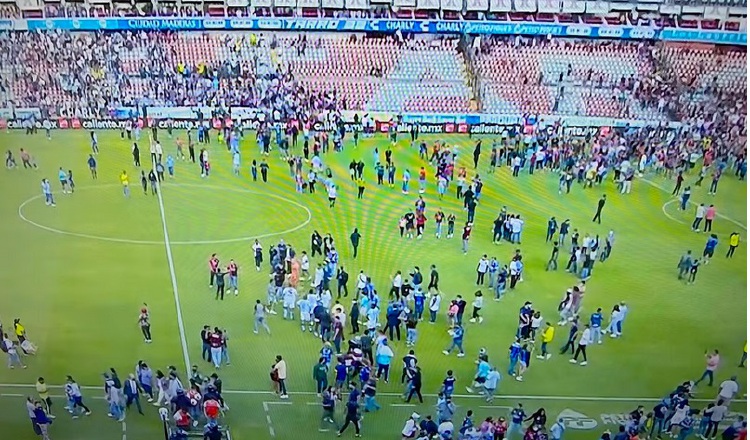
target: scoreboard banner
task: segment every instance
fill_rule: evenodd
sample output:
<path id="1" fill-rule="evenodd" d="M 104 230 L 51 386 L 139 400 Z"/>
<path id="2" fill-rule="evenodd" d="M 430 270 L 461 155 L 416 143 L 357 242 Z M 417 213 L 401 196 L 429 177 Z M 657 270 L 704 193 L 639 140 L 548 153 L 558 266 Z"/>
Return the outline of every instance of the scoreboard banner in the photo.
<path id="1" fill-rule="evenodd" d="M 163 30 L 194 30 L 297 31 L 360 32 L 408 33 L 546 36 L 627 39 L 654 39 L 670 41 L 741 45 L 747 45 L 747 33 L 730 31 L 672 28 L 661 29 L 642 26 L 625 26 L 545 23 L 528 23 L 493 21 L 404 20 L 396 19 L 310 18 L 218 18 L 212 17 L 158 18 L 61 18 L 14 20 L 0 20 L 0 30 L 59 30 L 82 31 Z"/>

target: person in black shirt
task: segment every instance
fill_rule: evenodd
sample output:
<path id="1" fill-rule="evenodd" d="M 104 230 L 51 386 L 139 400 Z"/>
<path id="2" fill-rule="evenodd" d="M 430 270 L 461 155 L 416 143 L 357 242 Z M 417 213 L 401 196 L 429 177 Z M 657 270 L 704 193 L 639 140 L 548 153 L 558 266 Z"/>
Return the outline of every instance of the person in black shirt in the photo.
<path id="1" fill-rule="evenodd" d="M 336 277 L 337 283 L 337 292 L 338 290 L 337 298 L 340 299 L 342 295 L 341 296 L 342 289 L 344 293 L 343 297 L 348 297 L 348 289 L 347 282 L 348 284 L 349 274 L 345 270 L 343 266 L 340 266 L 337 271 Z"/>
<path id="2" fill-rule="evenodd" d="M 549 271 L 551 266 L 552 268 L 553 266 L 552 270 L 557 270 L 558 266 L 557 264 L 557 260 L 559 253 L 559 245 L 556 241 L 553 245 L 553 248 L 551 256 L 546 266 L 546 271 Z"/>
<path id="3" fill-rule="evenodd" d="M 462 318 L 467 304 L 465 300 L 463 300 L 462 296 L 458 295 L 456 300 L 458 307 L 458 311 L 456 317 L 456 324 L 458 325 L 462 325 Z"/>
<path id="4" fill-rule="evenodd" d="M 200 334 L 202 342 L 202 358 L 207 361 L 211 363 L 209 337 L 210 333 L 210 326 L 204 325 L 203 329 L 202 329 Z"/>
<path id="5" fill-rule="evenodd" d="M 349 316 L 350 322 L 351 320 L 352 333 L 356 335 L 359 331 L 359 323 L 358 321 L 360 317 L 360 313 L 359 304 L 357 300 L 352 301 L 352 307 Z"/>
<path id="6" fill-rule="evenodd" d="M 357 251 L 361 237 L 361 235 L 358 231 L 358 228 L 354 228 L 354 230 L 350 236 L 350 240 L 352 244 L 353 248 L 353 258 L 356 259 L 357 255 Z"/>
<path id="7" fill-rule="evenodd" d="M 410 383 L 410 390 L 405 403 L 409 403 L 412 397 L 416 394 L 419 399 L 420 403 L 423 403 L 423 397 L 421 393 L 422 381 L 421 368 L 417 366 L 413 371 L 411 376 Z"/>
<path id="8" fill-rule="evenodd" d="M 152 195 L 156 195 L 157 193 L 157 179 L 156 175 L 152 169 L 148 174 L 148 181 L 149 179 L 151 185 Z"/>
<path id="9" fill-rule="evenodd" d="M 606 195 L 602 195 L 602 196 L 598 202 L 597 207 L 597 209 L 595 215 L 592 220 L 593 223 L 595 221 L 601 224 L 601 214 L 604 206 L 606 202 Z"/>
<path id="10" fill-rule="evenodd" d="M 355 431 L 355 437 L 361 437 L 360 430 L 360 424 L 359 405 L 357 401 L 349 400 L 346 405 L 346 414 L 345 421 L 338 433 L 339 436 L 347 429 L 350 423 L 354 425 Z"/>
<path id="11" fill-rule="evenodd" d="M 311 237 L 311 257 L 315 258 L 316 252 L 322 256 L 322 252 L 321 248 L 322 244 L 322 238 L 318 231 L 314 231 Z"/>
<path id="12" fill-rule="evenodd" d="M 215 277 L 217 291 L 216 289 L 216 295 L 215 299 L 219 299 L 224 300 L 225 285 L 224 276 L 229 272 L 224 272 L 219 268 L 216 269 L 218 270 L 214 273 Z"/>
<path id="13" fill-rule="evenodd" d="M 473 153 L 474 170 L 475 169 L 477 168 L 480 155 L 481 151 L 481 140 L 477 140 Z"/>
<path id="14" fill-rule="evenodd" d="M 431 270 L 430 275 L 430 280 L 428 286 L 428 292 L 432 291 L 433 288 L 436 291 L 440 290 L 439 289 L 438 285 L 439 279 L 439 274 L 437 270 L 436 271 L 436 267 L 434 264 L 430 266 Z"/>

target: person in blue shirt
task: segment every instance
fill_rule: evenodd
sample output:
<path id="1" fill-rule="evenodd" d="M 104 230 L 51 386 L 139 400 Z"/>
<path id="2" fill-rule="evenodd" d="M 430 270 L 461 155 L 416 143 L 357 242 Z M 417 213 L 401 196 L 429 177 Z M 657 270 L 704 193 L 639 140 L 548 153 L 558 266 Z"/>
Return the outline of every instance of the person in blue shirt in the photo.
<path id="1" fill-rule="evenodd" d="M 331 362 L 333 355 L 333 350 L 330 345 L 330 342 L 325 342 L 320 352 L 320 356 L 325 359 L 326 366 L 330 367 Z"/>
<path id="2" fill-rule="evenodd" d="M 509 348 L 509 363 L 507 373 L 512 376 L 515 376 L 515 369 L 518 362 L 520 358 L 522 347 L 518 338 L 516 338 Z"/>
<path id="3" fill-rule="evenodd" d="M 424 293 L 421 288 L 414 291 L 414 315 L 418 321 L 422 321 L 423 312 L 424 312 L 425 297 Z"/>
<path id="4" fill-rule="evenodd" d="M 488 269 L 489 283 L 488 288 L 493 289 L 497 283 L 497 273 L 500 267 L 501 266 L 494 255 L 490 260 Z"/>
<path id="5" fill-rule="evenodd" d="M 711 234 L 709 238 L 706 243 L 703 254 L 705 260 L 704 264 L 708 264 L 710 259 L 712 258 L 715 250 L 719 242 L 717 234 Z"/>
<path id="6" fill-rule="evenodd" d="M 520 402 L 517 407 L 512 409 L 510 416 L 510 422 L 507 434 L 507 438 L 510 439 L 515 431 L 523 436 L 523 422 L 526 416 L 523 407 Z"/>
<path id="7" fill-rule="evenodd" d="M 448 370 L 445 379 L 443 380 L 441 392 L 446 398 L 450 398 L 455 390 L 455 385 L 456 379 L 454 375 L 452 370 Z"/>
<path id="8" fill-rule="evenodd" d="M 60 167 L 58 173 L 59 180 L 61 185 L 63 194 L 65 194 L 69 193 L 68 188 L 68 180 L 67 173 L 62 169 L 64 168 Z"/>
<path id="9" fill-rule="evenodd" d="M 601 331 L 601 325 L 603 321 L 602 309 L 598 308 L 596 312 L 591 315 L 590 320 L 590 326 L 592 337 L 592 341 L 598 344 L 602 344 Z"/>
<path id="10" fill-rule="evenodd" d="M 88 159 L 87 162 L 91 175 L 93 179 L 97 179 L 98 178 L 97 171 L 97 164 L 96 160 L 92 154 L 90 154 Z"/>
<path id="11" fill-rule="evenodd" d="M 474 423 L 472 418 L 473 416 L 473 412 L 472 410 L 468 410 L 466 415 L 462 422 L 462 424 L 460 428 L 459 429 L 459 434 L 463 436 L 469 430 L 474 426 Z"/>
<path id="12" fill-rule="evenodd" d="M 555 217 L 553 215 L 548 221 L 547 229 L 546 238 L 545 242 L 548 242 L 552 240 L 557 229 L 557 222 Z"/>
<path id="13" fill-rule="evenodd" d="M 454 348 L 458 349 L 458 357 L 464 357 L 465 353 L 463 348 L 464 328 L 459 324 L 455 324 L 457 325 L 453 328 L 452 343 L 447 349 L 443 351 L 443 354 L 447 355 L 451 354 Z"/>
<path id="14" fill-rule="evenodd" d="M 170 177 L 173 178 L 174 176 L 174 165 L 175 161 L 172 155 L 168 155 L 166 159 L 166 166 Z"/>
<path id="15" fill-rule="evenodd" d="M 338 391 L 342 390 L 347 378 L 348 372 L 347 368 L 343 361 L 343 358 L 339 358 L 336 366 L 335 367 L 335 386 Z"/>
<path id="16" fill-rule="evenodd" d="M 478 388 L 482 389 L 484 384 L 491 369 L 490 365 L 487 361 L 483 359 L 479 359 L 477 362 L 477 370 L 476 375 L 473 382 L 471 386 L 466 387 L 467 392 L 472 393 Z"/>

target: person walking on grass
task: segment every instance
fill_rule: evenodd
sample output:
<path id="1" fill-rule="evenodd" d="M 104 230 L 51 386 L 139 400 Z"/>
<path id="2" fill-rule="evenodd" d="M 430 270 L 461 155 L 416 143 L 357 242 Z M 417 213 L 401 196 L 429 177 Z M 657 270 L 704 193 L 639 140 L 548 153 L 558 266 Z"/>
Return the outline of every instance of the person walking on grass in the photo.
<path id="1" fill-rule="evenodd" d="M 266 319 L 266 309 L 259 298 L 254 306 L 254 329 L 253 333 L 258 335 L 259 331 L 259 327 L 263 327 L 270 336 L 271 332 Z"/>
<path id="2" fill-rule="evenodd" d="M 592 222 L 597 222 L 601 225 L 601 219 L 602 211 L 605 205 L 606 201 L 606 194 L 604 194 L 599 200 L 597 204 L 597 207 L 596 212 L 592 220 Z"/>
<path id="3" fill-rule="evenodd" d="M 74 420 L 78 418 L 78 408 L 81 408 L 87 416 L 91 414 L 90 409 L 85 405 L 80 387 L 75 380 L 71 376 L 67 376 L 65 385 L 64 387 L 66 396 L 70 405 L 66 408 Z"/>
<path id="4" fill-rule="evenodd" d="M 123 385 L 124 389 L 124 393 L 126 398 L 126 409 L 129 409 L 134 402 L 140 415 L 144 415 L 141 404 L 140 399 L 140 394 L 142 390 L 140 386 L 136 380 L 134 374 L 129 374 L 128 378 Z"/>
<path id="5" fill-rule="evenodd" d="M 718 350 L 714 350 L 713 352 L 709 353 L 708 351 L 704 354 L 706 362 L 706 366 L 704 371 L 702 375 L 695 383 L 696 386 L 704 380 L 708 378 L 708 387 L 713 386 L 714 375 L 720 364 L 720 356 Z"/>
<path id="6" fill-rule="evenodd" d="M 739 245 L 740 241 L 740 235 L 739 233 L 735 231 L 730 234 L 729 239 L 729 248 L 726 255 L 726 258 L 732 258 L 736 249 Z"/>
<path id="7" fill-rule="evenodd" d="M 359 246 L 360 240 L 362 237 L 358 230 L 358 228 L 355 228 L 350 236 L 350 240 L 353 248 L 353 258 L 356 259 L 357 257 L 357 251 Z"/>
<path id="8" fill-rule="evenodd" d="M 158 189 L 157 191 L 158 179 L 153 169 L 149 171 L 148 175 L 148 179 L 150 183 L 151 193 L 153 195 L 157 195 Z"/>
<path id="9" fill-rule="evenodd" d="M 335 410 L 336 394 L 332 387 L 328 386 L 322 393 L 322 408 L 323 410 L 320 425 L 319 432 L 329 432 L 328 425 L 333 425 L 337 431 L 341 428 L 335 419 Z"/>
<path id="10" fill-rule="evenodd" d="M 2 342 L 3 348 L 7 355 L 8 359 L 8 369 L 14 369 L 16 365 L 20 366 L 21 368 L 26 369 L 27 367 L 22 361 L 18 352 L 19 347 L 16 343 L 9 339 L 7 334 L 3 334 L 3 338 Z"/>
<path id="11" fill-rule="evenodd" d="M 34 402 L 34 407 L 33 412 L 30 410 L 29 416 L 33 415 L 32 420 L 34 424 L 38 427 L 42 440 L 50 440 L 49 431 L 49 427 L 52 423 L 52 419 L 45 411 L 40 401 Z"/>
<path id="12" fill-rule="evenodd" d="M 360 421 L 361 417 L 359 411 L 360 407 L 358 402 L 355 400 L 349 400 L 346 405 L 346 414 L 344 423 L 337 433 L 337 436 L 341 436 L 346 430 L 350 424 L 354 424 L 355 433 L 355 437 L 361 437 L 360 429 L 361 429 Z"/>
<path id="13" fill-rule="evenodd" d="M 579 355 L 582 355 L 583 360 L 579 365 L 583 366 L 587 366 L 587 354 L 586 350 L 587 346 L 591 341 L 591 333 L 590 324 L 585 324 L 584 329 L 579 340 L 574 356 L 569 362 L 573 364 L 577 364 Z"/>
<path id="14" fill-rule="evenodd" d="M 52 409 L 52 401 L 49 395 L 48 387 L 43 377 L 39 377 L 35 385 L 36 390 L 39 396 L 40 401 L 44 404 L 46 412 L 49 418 L 53 419 L 56 417 L 52 415 L 51 407 Z"/>
<path id="15" fill-rule="evenodd" d="M 150 327 L 150 317 L 148 309 L 146 304 L 144 303 L 140 311 L 138 319 L 138 323 L 144 337 L 144 342 L 148 343 L 152 342 Z"/>

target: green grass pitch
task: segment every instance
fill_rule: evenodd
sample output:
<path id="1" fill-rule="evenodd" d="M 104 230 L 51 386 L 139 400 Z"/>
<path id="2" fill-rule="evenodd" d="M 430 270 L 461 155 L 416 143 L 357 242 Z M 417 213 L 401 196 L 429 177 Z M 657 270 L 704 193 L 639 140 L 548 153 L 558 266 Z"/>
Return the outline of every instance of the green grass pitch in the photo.
<path id="1" fill-rule="evenodd" d="M 585 233 L 605 235 L 612 228 L 618 237 L 610 260 L 596 266 L 583 303 L 584 316 L 600 306 L 606 311 L 622 299 L 631 305 L 622 338 L 592 347 L 587 368 L 570 365 L 565 355 L 533 363 L 521 384 L 504 375 L 493 409 L 478 399 L 458 398 L 459 412 L 473 407 L 481 417 L 507 415 L 507 407 L 522 401 L 531 411 L 542 405 L 553 416 L 568 410 L 571 438 L 594 438 L 596 430 L 614 427 L 618 415 L 664 395 L 682 380 L 697 379 L 703 369 L 703 350 L 718 348 L 723 357 L 717 380 L 736 374 L 745 388 L 744 370 L 737 367 L 746 337 L 746 249 L 744 241 L 732 261 L 724 258 L 729 234 L 736 229 L 746 238 L 746 187 L 730 175 L 721 179 L 718 196 L 707 196 L 707 185 L 695 191 L 692 201 L 714 203 L 722 216 L 714 224 L 721 241 L 713 261 L 699 270 L 697 284 L 688 286 L 676 280 L 676 261 L 687 248 L 700 253 L 707 236 L 689 231 L 694 207 L 683 213 L 669 195 L 672 183 L 658 176 L 647 176 L 653 183 L 637 180 L 630 195 L 618 195 L 611 180 L 591 191 L 575 186 L 570 195 L 557 195 L 557 176 L 544 172 L 512 178 L 507 167 L 487 176 L 489 146 L 485 145 L 479 168 L 485 182 L 469 253 L 463 256 L 459 238 L 436 240 L 430 221 L 422 241 L 399 239 L 397 219 L 414 205 L 417 179 L 407 197 L 397 188 L 377 187 L 371 166 L 374 147 L 387 148 L 385 136 L 363 139 L 355 150 L 348 138 L 344 153 L 328 153 L 324 159 L 341 188 L 335 209 L 329 209 L 325 193 L 296 194 L 286 165 L 272 153 L 269 184 L 250 181 L 250 160 L 259 158 L 254 136 L 248 133 L 242 144 L 242 176 L 233 176 L 228 152 L 215 141 L 210 148 L 213 170 L 210 178 L 201 179 L 197 165 L 177 161 L 176 178 L 163 185 L 163 204 L 189 359 L 206 374 L 214 370 L 200 359 L 199 330 L 204 323 L 229 329 L 232 364 L 219 372 L 228 390 L 228 421 L 234 439 L 329 438 L 333 433 L 317 433 L 319 413 L 310 372 L 321 343 L 278 315 L 269 319 L 273 335 L 253 335 L 251 307 L 257 297 L 264 299 L 268 275 L 254 271 L 250 238 L 260 236 L 265 249 L 282 238 L 299 250 L 308 249 L 311 230 L 332 234 L 352 279 L 361 268 L 371 275 L 382 296 L 394 271 L 437 264 L 444 298 L 473 296 L 476 261 L 485 253 L 506 263 L 516 246 L 491 244 L 492 221 L 503 204 L 526 219 L 522 248 L 525 258 L 525 282 L 499 302 L 486 301 L 484 324 L 466 327 L 467 358 L 446 357 L 440 352 L 450 341 L 443 325 L 420 324 L 416 351 L 424 373 L 424 392 L 435 394 L 447 368 L 455 369 L 461 388 L 470 382 L 478 349 L 486 346 L 494 364 L 504 371 L 520 305 L 530 299 L 548 320 L 557 320 L 556 307 L 563 291 L 577 280 L 569 273 L 543 271 L 551 249 L 543 242 L 547 219 L 553 215 Z M 52 141 L 15 131 L 0 134 L 2 150 L 30 149 L 40 169 L 0 171 L 2 225 L 0 229 L 2 304 L 0 318 L 7 328 L 19 316 L 39 349 L 26 370 L 0 368 L 0 419 L 4 438 L 34 438 L 23 403 L 38 375 L 57 385 L 70 373 L 83 385 L 94 415 L 75 421 L 61 414 L 62 400 L 57 400 L 58 418 L 51 429 L 53 439 L 158 439 L 162 435 L 155 410 L 150 406 L 145 417 L 130 413 L 124 427 L 108 419 L 100 388 L 102 371 L 112 366 L 127 374 L 141 358 L 160 370 L 171 364 L 186 369 L 158 198 L 142 194 L 128 144 L 115 132 L 100 131 L 99 180 L 91 180 L 85 163 L 90 149 L 86 131 L 54 131 Z M 397 396 L 403 390 L 397 379 L 379 386 L 381 412 L 364 417 L 364 436 L 376 439 L 397 438 L 404 420 L 412 411 L 431 412 L 434 396 L 427 397 L 425 404 L 407 408 Z M 224 263 L 232 258 L 240 264 L 240 294 L 217 302 L 207 284 L 207 258 L 215 251 Z M 75 195 L 56 194 L 57 208 L 46 207 L 40 196 L 40 178 L 47 177 L 58 191 L 56 172 L 60 166 L 73 170 L 77 186 Z M 277 353 L 288 359 L 291 400 L 282 403 L 269 393 L 268 369 Z M 403 137 L 394 150 L 398 181 L 405 165 L 415 177 L 421 160 Z M 462 225 L 466 214 L 453 196 L 439 201 L 433 184 L 426 193 L 428 221 L 437 207 L 456 214 Z M 367 163 L 365 199 L 358 200 L 346 166 L 353 157 Z M 150 304 L 154 344 L 144 344 L 135 320 L 142 302 Z M 447 135 L 441 138 L 460 146 L 459 162 L 470 170 L 472 141 L 465 136 Z M 361 256 L 352 260 L 347 238 L 355 226 L 362 232 Z M 590 221 L 600 194 L 609 195 L 601 226 Z M 132 198 L 122 197 L 118 176 L 124 168 L 131 176 Z M 175 143 L 161 131 L 165 153 L 175 154 Z M 699 398 L 712 399 L 716 391 L 703 386 L 698 389 Z M 558 329 L 553 346 L 561 346 L 567 329 Z M 395 344 L 397 360 L 407 352 L 403 342 Z M 147 142 L 141 141 L 142 158 L 147 163 Z M 732 409 L 744 413 L 744 402 Z"/>

